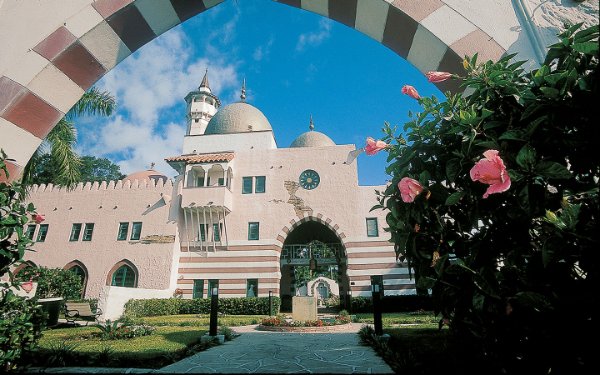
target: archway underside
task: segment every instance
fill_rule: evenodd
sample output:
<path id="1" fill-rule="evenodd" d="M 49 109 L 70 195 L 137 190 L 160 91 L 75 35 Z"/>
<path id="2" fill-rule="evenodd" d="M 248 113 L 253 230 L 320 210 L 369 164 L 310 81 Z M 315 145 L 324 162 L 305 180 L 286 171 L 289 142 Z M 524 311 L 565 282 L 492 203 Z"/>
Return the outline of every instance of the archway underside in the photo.
<path id="1" fill-rule="evenodd" d="M 0 145 L 11 159 L 7 163 L 11 181 L 19 176 L 23 167 L 48 133 L 80 97 L 100 78 L 133 52 L 178 24 L 224 1 L 222 0 L 173 0 L 160 2 L 145 0 L 96 0 L 74 14 L 65 14 L 63 24 L 48 34 L 29 39 L 39 41 L 24 54 L 16 59 L 0 76 L 0 130 L 2 137 Z M 316 13 L 342 23 L 363 33 L 389 48 L 410 62 L 421 71 L 438 70 L 462 73 L 462 57 L 478 52 L 481 59 L 498 60 L 506 50 L 479 28 L 440 0 L 404 1 L 316 0 L 312 1 L 290 0 L 278 0 L 284 4 Z M 455 82 L 447 81 L 437 85 L 443 91 L 459 91 Z M 460 24 L 448 29 L 438 19 L 454 20 Z"/>

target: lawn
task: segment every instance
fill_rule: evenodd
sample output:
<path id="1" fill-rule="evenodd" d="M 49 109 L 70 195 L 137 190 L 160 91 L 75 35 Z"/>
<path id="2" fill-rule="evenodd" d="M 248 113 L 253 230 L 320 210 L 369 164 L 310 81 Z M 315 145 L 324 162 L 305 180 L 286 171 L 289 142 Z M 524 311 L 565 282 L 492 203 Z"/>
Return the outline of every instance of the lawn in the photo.
<path id="1" fill-rule="evenodd" d="M 424 325 L 431 328 L 437 328 L 440 318 L 435 316 L 432 312 L 426 312 L 422 313 L 382 313 L 382 322 L 384 327 L 391 327 L 408 324 L 413 324 Z M 373 313 L 360 313 L 356 315 L 356 322 L 363 323 L 373 324 Z"/>
<path id="2" fill-rule="evenodd" d="M 200 344 L 201 337 L 208 331 L 209 321 L 209 315 L 174 315 L 168 316 L 147 317 L 136 319 L 136 323 L 142 323 L 153 326 L 157 329 L 150 335 L 128 339 L 110 340 L 101 340 L 99 336 L 100 330 L 95 326 L 59 328 L 45 330 L 36 350 L 25 358 L 24 363 L 34 366 L 50 367 L 71 366 L 129 367 L 148 368 L 160 368 L 200 351 L 207 349 L 210 345 Z M 244 316 L 225 316 L 219 317 L 219 326 L 235 326 L 259 323 L 264 316 L 260 315 L 246 315 Z"/>

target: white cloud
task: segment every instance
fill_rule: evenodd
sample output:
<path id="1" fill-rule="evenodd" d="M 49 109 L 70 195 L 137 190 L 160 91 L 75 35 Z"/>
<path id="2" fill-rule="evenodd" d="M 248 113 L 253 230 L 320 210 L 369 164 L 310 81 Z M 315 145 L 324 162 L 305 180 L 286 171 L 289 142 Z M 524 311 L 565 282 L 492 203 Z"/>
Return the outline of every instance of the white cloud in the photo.
<path id="1" fill-rule="evenodd" d="M 120 165 L 124 174 L 148 168 L 152 162 L 156 162 L 156 169 L 171 176 L 175 172 L 162 160 L 166 157 L 180 154 L 185 132 L 185 117 L 183 99 L 187 93 L 197 88 L 208 66 L 209 72 L 209 80 L 212 91 L 216 94 L 238 88 L 240 80 L 237 71 L 238 61 L 223 54 L 205 50 L 203 56 L 194 55 L 193 42 L 179 28 L 164 34 L 127 59 L 107 75 L 98 85 L 100 89 L 110 91 L 117 99 L 117 114 L 106 123 L 106 119 L 97 119 L 91 124 L 84 125 L 81 129 L 82 149 L 87 153 L 103 157 L 109 156 Z"/>
<path id="2" fill-rule="evenodd" d="M 308 47 L 321 45 L 320 44 L 331 36 L 331 20 L 323 18 L 319 22 L 318 29 L 315 31 L 303 34 L 300 35 L 296 46 L 296 51 L 300 52 L 304 50 Z"/>
<path id="3" fill-rule="evenodd" d="M 268 59 L 270 54 L 271 48 L 274 42 L 274 38 L 272 35 L 267 42 L 266 44 L 258 46 L 254 51 L 253 54 L 253 59 L 256 61 L 261 61 L 264 59 Z"/>

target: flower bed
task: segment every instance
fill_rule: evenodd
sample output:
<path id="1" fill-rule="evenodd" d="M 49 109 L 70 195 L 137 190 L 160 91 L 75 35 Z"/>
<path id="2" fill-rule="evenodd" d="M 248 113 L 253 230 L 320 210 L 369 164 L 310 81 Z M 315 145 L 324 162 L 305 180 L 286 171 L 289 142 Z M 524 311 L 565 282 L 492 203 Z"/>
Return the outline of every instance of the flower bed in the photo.
<path id="1" fill-rule="evenodd" d="M 330 319 L 321 319 L 313 321 L 295 321 L 281 317 L 272 317 L 263 319 L 258 328 L 259 330 L 281 332 L 319 332 L 342 331 L 351 323 L 351 318 L 346 315 L 341 315 Z"/>

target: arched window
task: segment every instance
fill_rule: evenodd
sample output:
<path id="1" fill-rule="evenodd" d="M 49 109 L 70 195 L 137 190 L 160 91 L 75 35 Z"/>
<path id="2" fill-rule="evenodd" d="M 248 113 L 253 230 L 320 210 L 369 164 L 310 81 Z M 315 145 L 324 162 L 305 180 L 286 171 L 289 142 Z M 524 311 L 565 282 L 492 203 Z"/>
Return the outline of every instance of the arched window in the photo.
<path id="1" fill-rule="evenodd" d="M 81 291 L 81 295 L 82 299 L 85 295 L 86 290 L 88 273 L 86 267 L 80 262 L 76 260 L 76 261 L 71 262 L 64 266 L 64 269 L 72 272 L 79 276 L 81 280 L 82 289 Z"/>
<path id="2" fill-rule="evenodd" d="M 136 267 L 130 262 L 125 259 L 114 266 L 109 273 L 109 277 L 107 281 L 107 285 L 122 287 L 137 288 L 138 274 Z"/>

